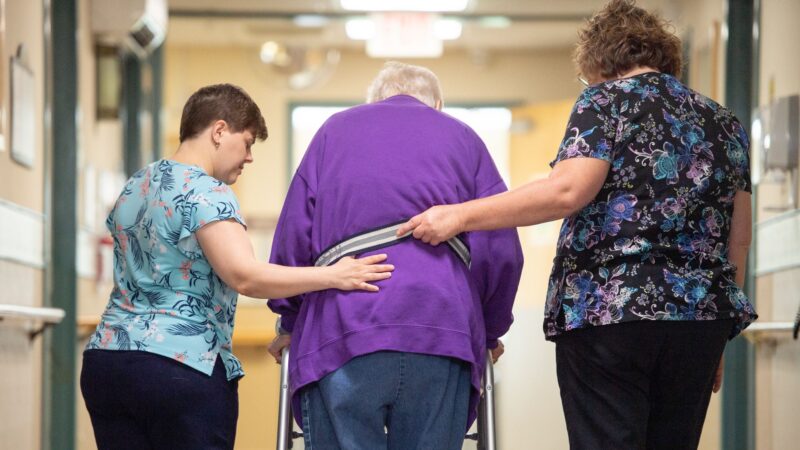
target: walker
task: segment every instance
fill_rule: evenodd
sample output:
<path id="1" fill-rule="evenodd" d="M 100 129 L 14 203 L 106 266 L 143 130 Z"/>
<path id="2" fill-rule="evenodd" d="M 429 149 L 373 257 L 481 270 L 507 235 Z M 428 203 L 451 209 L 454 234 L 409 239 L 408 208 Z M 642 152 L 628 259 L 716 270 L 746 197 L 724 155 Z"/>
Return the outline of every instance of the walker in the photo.
<path id="1" fill-rule="evenodd" d="M 494 378 L 491 354 L 487 351 L 487 360 L 482 383 L 483 383 L 477 420 L 478 432 L 466 435 L 465 439 L 477 440 L 477 450 L 496 450 L 494 398 Z M 303 436 L 302 433 L 294 431 L 294 423 L 291 410 L 291 398 L 289 394 L 289 349 L 285 348 L 282 353 L 277 442 L 276 450 L 285 450 L 293 448 L 293 440 Z"/>

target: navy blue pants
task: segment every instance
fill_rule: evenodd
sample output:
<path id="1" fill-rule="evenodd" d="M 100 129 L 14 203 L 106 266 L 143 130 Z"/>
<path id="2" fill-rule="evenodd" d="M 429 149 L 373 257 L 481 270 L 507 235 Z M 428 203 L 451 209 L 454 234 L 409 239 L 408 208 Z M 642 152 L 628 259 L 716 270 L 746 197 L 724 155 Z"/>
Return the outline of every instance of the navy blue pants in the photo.
<path id="1" fill-rule="evenodd" d="M 715 374 L 727 340 L 734 324 L 732 320 L 708 321 L 638 321 L 569 331 L 556 339 L 556 354 L 557 374 L 569 437 L 570 448 L 582 450 L 689 450 L 697 448 L 710 398 Z"/>
<path id="2" fill-rule="evenodd" d="M 211 377 L 172 359 L 141 351 L 87 350 L 84 354 L 80 383 L 81 389 L 92 423 L 98 450 L 189 449 L 233 449 L 238 415 L 238 380 L 228 381 L 223 363 L 218 357 Z"/>

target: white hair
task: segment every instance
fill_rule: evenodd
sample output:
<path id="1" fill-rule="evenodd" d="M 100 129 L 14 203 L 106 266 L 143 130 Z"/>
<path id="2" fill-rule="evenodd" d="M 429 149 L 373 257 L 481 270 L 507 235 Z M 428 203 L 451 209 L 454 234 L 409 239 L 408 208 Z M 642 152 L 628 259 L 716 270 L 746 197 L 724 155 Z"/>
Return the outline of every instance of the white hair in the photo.
<path id="1" fill-rule="evenodd" d="M 383 68 L 369 86 L 367 93 L 367 102 L 372 103 L 380 101 L 395 95 L 403 94 L 412 96 L 434 109 L 443 102 L 441 89 L 438 78 L 432 71 L 424 67 L 406 64 L 394 61 L 390 61 L 385 64 Z"/>

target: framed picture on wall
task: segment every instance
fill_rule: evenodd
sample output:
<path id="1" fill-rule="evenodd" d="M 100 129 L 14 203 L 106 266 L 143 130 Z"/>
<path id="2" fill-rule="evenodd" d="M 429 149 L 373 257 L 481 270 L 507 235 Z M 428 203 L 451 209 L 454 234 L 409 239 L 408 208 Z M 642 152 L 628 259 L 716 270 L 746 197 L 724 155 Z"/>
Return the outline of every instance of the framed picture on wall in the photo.
<path id="1" fill-rule="evenodd" d="M 122 71 L 120 54 L 118 47 L 109 45 L 100 44 L 95 47 L 96 61 L 96 112 L 98 120 L 107 119 L 118 119 L 122 92 Z"/>

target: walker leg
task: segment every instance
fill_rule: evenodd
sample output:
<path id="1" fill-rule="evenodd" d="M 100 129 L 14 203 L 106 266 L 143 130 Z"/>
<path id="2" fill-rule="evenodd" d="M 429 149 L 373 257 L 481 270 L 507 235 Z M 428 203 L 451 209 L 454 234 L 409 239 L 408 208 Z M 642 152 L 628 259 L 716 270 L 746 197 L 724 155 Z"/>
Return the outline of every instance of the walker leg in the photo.
<path id="1" fill-rule="evenodd" d="M 478 423 L 479 431 L 478 450 L 496 450 L 496 437 L 495 418 L 494 379 L 492 358 L 490 352 L 488 352 L 484 375 L 483 386 L 484 390 L 480 405 Z"/>
<path id="2" fill-rule="evenodd" d="M 490 352 L 488 352 L 483 381 L 483 391 L 480 398 L 477 421 L 477 433 L 465 435 L 465 439 L 477 440 L 477 450 L 496 450 L 495 418 L 494 409 L 494 386 L 493 365 Z"/>
<path id="3" fill-rule="evenodd" d="M 278 423 L 277 444 L 276 450 L 286 450 L 293 448 L 292 437 L 292 429 L 293 427 L 291 411 L 291 399 L 289 393 L 289 348 L 287 347 L 282 351 L 281 370 Z"/>

